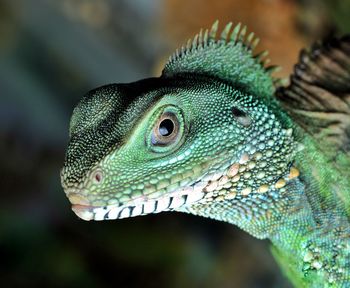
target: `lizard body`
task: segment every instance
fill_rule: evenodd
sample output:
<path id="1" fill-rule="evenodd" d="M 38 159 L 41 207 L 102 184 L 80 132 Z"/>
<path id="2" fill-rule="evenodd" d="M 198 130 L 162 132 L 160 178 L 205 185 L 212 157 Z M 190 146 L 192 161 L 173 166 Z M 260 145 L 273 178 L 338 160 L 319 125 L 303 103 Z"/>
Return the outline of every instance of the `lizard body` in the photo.
<path id="1" fill-rule="evenodd" d="M 265 67 L 264 54 L 253 55 L 257 40 L 252 33 L 247 36 L 245 27 L 227 25 L 219 36 L 216 22 L 210 31 L 201 32 L 184 47 L 170 58 L 160 78 L 151 78 L 128 84 L 111 84 L 96 89 L 85 95 L 73 112 L 70 127 L 70 141 L 61 175 L 62 184 L 76 214 L 84 220 L 99 220 L 116 219 L 174 210 L 212 218 L 234 224 L 257 238 L 270 240 L 273 245 L 273 254 L 288 277 L 298 287 L 350 287 L 350 229 L 349 220 L 350 182 L 349 178 L 350 158 L 350 57 L 350 40 L 345 38 L 314 47 L 311 52 L 304 52 L 289 86 L 276 90 L 271 73 L 274 67 Z"/>

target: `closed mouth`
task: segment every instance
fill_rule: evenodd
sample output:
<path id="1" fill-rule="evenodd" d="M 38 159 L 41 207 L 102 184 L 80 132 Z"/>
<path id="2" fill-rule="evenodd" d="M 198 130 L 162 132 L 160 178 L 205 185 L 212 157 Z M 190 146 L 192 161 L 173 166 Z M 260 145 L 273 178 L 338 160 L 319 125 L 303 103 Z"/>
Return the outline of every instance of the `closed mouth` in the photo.
<path id="1" fill-rule="evenodd" d="M 67 196 L 72 204 L 72 209 L 78 217 L 86 221 L 93 220 L 99 221 L 106 220 L 120 219 L 144 215 L 166 211 L 185 211 L 187 207 L 199 202 L 206 202 L 206 197 L 210 197 L 211 193 L 213 187 L 210 187 L 213 182 L 216 183 L 221 176 L 225 174 L 226 169 L 231 165 L 232 160 L 222 164 L 222 171 L 213 173 L 209 172 L 203 175 L 200 179 L 188 186 L 183 188 L 179 188 L 174 191 L 160 195 L 156 193 L 140 196 L 121 204 L 112 204 L 103 206 L 101 205 L 97 206 L 91 205 L 87 198 L 75 190 L 66 190 Z"/>
<path id="2" fill-rule="evenodd" d="M 204 186 L 202 185 L 194 185 L 179 191 L 164 195 L 153 199 L 144 196 L 121 205 L 95 206 L 75 204 L 73 202 L 72 209 L 78 217 L 86 221 L 93 220 L 107 220 L 127 218 L 154 213 L 159 213 L 159 212 L 176 210 L 199 201 L 205 197 L 205 193 L 202 191 Z"/>

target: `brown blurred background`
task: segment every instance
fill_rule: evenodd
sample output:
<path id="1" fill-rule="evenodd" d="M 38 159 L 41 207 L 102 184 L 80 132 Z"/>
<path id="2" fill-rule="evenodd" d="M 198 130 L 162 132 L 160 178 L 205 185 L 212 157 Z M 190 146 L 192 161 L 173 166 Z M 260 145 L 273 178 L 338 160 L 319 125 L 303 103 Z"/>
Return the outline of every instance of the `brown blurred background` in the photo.
<path id="1" fill-rule="evenodd" d="M 96 0 L 0 0 L 0 181 L 1 187 L 0 210 L 0 287 L 290 287 L 268 252 L 268 242 L 257 240 L 230 225 L 179 213 L 166 213 L 111 222 L 83 222 L 74 215 L 60 186 L 59 175 L 68 138 L 68 123 L 73 107 L 85 92 L 100 85 L 115 82 L 128 82 L 158 74 L 164 61 L 173 50 L 203 27 L 208 27 L 218 18 L 222 25 L 228 21 L 244 23 L 262 39 L 258 49 L 269 49 L 271 63 L 283 66 L 279 76 L 288 76 L 301 48 L 328 35 L 350 32 L 350 0 L 163 0 L 122 0 L 118 1 Z"/>

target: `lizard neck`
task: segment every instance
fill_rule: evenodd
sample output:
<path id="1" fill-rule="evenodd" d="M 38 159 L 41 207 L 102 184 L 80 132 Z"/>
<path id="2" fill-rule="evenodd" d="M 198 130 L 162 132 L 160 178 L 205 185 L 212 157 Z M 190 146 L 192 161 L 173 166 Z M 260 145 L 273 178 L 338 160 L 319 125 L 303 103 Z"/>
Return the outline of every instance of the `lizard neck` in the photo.
<path id="1" fill-rule="evenodd" d="M 336 285 L 350 285 L 349 264 L 350 266 L 350 229 L 348 220 L 345 214 L 342 214 L 340 209 L 336 206 L 330 209 L 330 203 L 323 203 L 316 186 L 301 174 L 300 179 L 296 178 L 289 182 L 284 193 L 283 199 L 285 204 L 284 209 L 280 210 L 280 215 L 276 214 L 274 219 L 278 219 L 279 223 L 271 226 L 271 222 L 266 226 L 268 237 L 273 244 L 272 251 L 277 261 L 292 282 L 298 287 L 340 287 Z M 323 205 L 322 211 L 318 208 Z"/>
<path id="2" fill-rule="evenodd" d="M 216 219 L 236 225 L 250 234 L 261 239 L 269 239 L 272 243 L 273 254 L 288 277 L 297 287 L 324 287 L 326 282 L 329 288 L 339 284 L 350 284 L 349 268 L 350 264 L 350 228 L 346 215 L 341 213 L 339 207 L 335 206 L 332 208 L 331 201 L 324 203 L 319 192 L 319 188 L 312 179 L 304 176 L 304 168 L 300 170 L 300 175 L 294 178 L 296 170 L 304 164 L 296 161 L 289 171 L 280 179 L 284 179 L 285 185 L 271 185 L 269 190 L 263 193 L 252 193 L 245 195 L 233 193 L 232 198 L 230 193 L 223 197 L 219 195 L 221 201 L 209 201 L 204 205 L 190 207 L 183 211 Z"/>

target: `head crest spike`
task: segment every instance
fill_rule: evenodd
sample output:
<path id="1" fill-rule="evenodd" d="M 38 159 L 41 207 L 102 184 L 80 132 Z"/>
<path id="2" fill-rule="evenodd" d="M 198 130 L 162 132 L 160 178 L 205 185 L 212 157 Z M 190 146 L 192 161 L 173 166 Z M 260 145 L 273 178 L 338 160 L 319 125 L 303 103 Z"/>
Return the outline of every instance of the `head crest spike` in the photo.
<path id="1" fill-rule="evenodd" d="M 199 42 L 200 44 L 201 40 L 198 41 L 199 38 L 201 38 L 202 29 L 199 34 L 195 35 L 195 37 L 194 37 L 192 42 L 191 49 L 193 49 L 193 50 L 197 48 Z"/>
<path id="2" fill-rule="evenodd" d="M 199 47 L 203 46 L 203 29 L 201 29 L 198 35 L 198 39 L 197 42 L 198 40 L 197 44 L 198 42 L 197 47 L 201 46 Z"/>
<path id="3" fill-rule="evenodd" d="M 238 23 L 234 28 L 233 30 L 230 38 L 232 39 L 230 40 L 236 42 L 238 39 L 238 35 L 240 31 L 241 27 L 241 23 Z"/>
<path id="4" fill-rule="evenodd" d="M 257 61 L 262 62 L 264 59 L 265 58 L 268 56 L 269 52 L 267 50 L 263 50 L 265 51 L 262 51 L 255 55 L 254 57 Z"/>
<path id="5" fill-rule="evenodd" d="M 204 33 L 203 39 L 203 43 L 206 44 L 207 44 L 208 40 L 209 35 L 208 37 L 209 32 L 207 28 Z"/>
<path id="6" fill-rule="evenodd" d="M 251 45 L 253 40 L 254 40 L 254 34 L 255 36 L 254 32 L 251 32 L 247 37 L 246 42 L 249 49 L 251 49 Z"/>
<path id="7" fill-rule="evenodd" d="M 270 66 L 269 66 L 265 68 L 268 73 L 271 74 L 277 72 L 279 72 L 281 70 L 281 66 L 272 65 Z"/>
<path id="8" fill-rule="evenodd" d="M 229 22 L 225 27 L 222 32 L 220 38 L 226 42 L 228 40 L 228 36 L 232 26 L 232 22 Z"/>
<path id="9" fill-rule="evenodd" d="M 244 42 L 244 38 L 246 34 L 247 27 L 244 25 L 240 31 L 239 37 L 239 41 Z"/>
<path id="10" fill-rule="evenodd" d="M 260 39 L 256 37 L 253 41 L 251 45 L 250 44 L 251 50 L 254 50 L 256 48 L 260 41 Z"/>
<path id="11" fill-rule="evenodd" d="M 253 33 L 249 34 L 246 41 L 246 25 L 241 30 L 241 24 L 237 24 L 231 33 L 232 24 L 228 23 L 220 34 L 218 34 L 218 20 L 213 25 L 209 32 L 205 29 L 204 36 L 202 31 L 191 41 L 187 43 L 187 48 L 182 47 L 180 54 L 172 57 L 166 65 L 162 73 L 162 77 L 166 78 L 179 77 L 187 77 L 191 74 L 201 74 L 210 77 L 214 77 L 230 83 L 239 90 L 243 92 L 261 97 L 272 97 L 274 90 L 273 80 L 269 72 L 265 70 L 262 62 L 267 54 L 264 52 L 254 57 L 252 47 L 257 44 L 257 37 L 255 40 Z"/>
<path id="12" fill-rule="evenodd" d="M 275 87 L 284 87 L 288 85 L 289 81 L 289 79 L 287 78 L 274 78 L 273 81 Z"/>
<path id="13" fill-rule="evenodd" d="M 186 50 L 189 51 L 191 49 L 193 41 L 192 39 L 188 39 L 186 46 Z"/>
<path id="14" fill-rule="evenodd" d="M 261 64 L 264 68 L 265 67 L 272 61 L 268 58 L 264 59 L 262 62 L 261 60 Z"/>
<path id="15" fill-rule="evenodd" d="M 219 22 L 217 19 L 212 26 L 209 33 L 209 39 L 211 39 L 215 40 L 216 38 L 217 33 L 218 29 Z"/>

